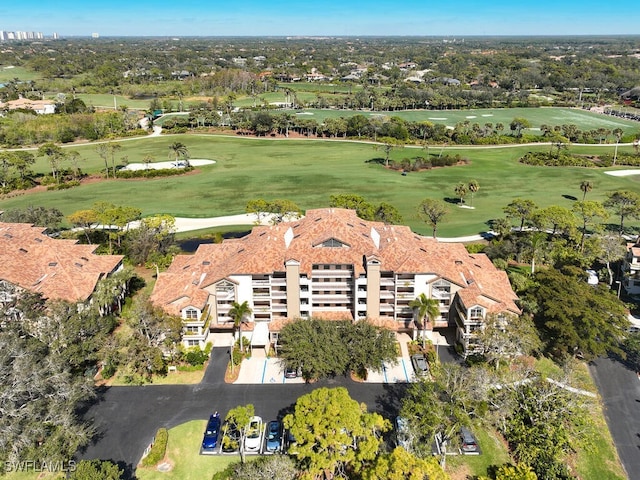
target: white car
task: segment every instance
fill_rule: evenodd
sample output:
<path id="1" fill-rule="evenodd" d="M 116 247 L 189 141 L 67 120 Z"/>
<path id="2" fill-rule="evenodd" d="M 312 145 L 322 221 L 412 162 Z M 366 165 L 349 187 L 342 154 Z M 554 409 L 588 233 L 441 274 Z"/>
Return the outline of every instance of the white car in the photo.
<path id="1" fill-rule="evenodd" d="M 409 426 L 407 419 L 399 416 L 395 418 L 396 430 L 396 435 L 397 445 L 401 447 L 410 452 L 411 452 L 411 446 Z"/>
<path id="2" fill-rule="evenodd" d="M 259 451 L 262 442 L 263 422 L 260 416 L 253 416 L 250 420 L 249 424 L 246 429 L 244 445 L 246 451 Z"/>

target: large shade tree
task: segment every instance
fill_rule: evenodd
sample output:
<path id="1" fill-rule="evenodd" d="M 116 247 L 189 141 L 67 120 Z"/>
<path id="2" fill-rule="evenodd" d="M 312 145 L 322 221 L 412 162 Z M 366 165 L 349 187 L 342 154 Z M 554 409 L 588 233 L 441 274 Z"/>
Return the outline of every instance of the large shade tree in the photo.
<path id="1" fill-rule="evenodd" d="M 588 359 L 610 352 L 619 352 L 619 342 L 624 336 L 629 323 L 624 305 L 607 286 L 601 285 L 595 288 L 586 283 L 582 269 L 566 267 L 561 270 L 549 269 L 538 272 L 535 277 L 537 285 L 525 294 L 526 301 L 536 305 L 534 319 L 546 348 L 547 353 L 556 358 L 564 358 L 570 356 L 580 356 Z"/>
<path id="2" fill-rule="evenodd" d="M 418 205 L 418 214 L 421 219 L 426 222 L 429 223 L 432 228 L 432 232 L 433 238 L 436 238 L 438 225 L 448 212 L 446 205 L 441 200 L 426 198 Z"/>
<path id="3" fill-rule="evenodd" d="M 293 412 L 284 417 L 283 422 L 296 439 L 296 458 L 303 472 L 300 479 L 334 478 L 334 475 L 348 471 L 359 472 L 377 457 L 382 441 L 382 434 L 391 428 L 389 422 L 377 413 L 368 413 L 365 405 L 359 403 L 351 398 L 346 388 L 320 388 L 298 398 Z"/>
<path id="4" fill-rule="evenodd" d="M 503 209 L 508 218 L 514 218 L 520 221 L 519 231 L 522 231 L 526 222 L 528 221 L 533 213 L 536 209 L 536 204 L 532 200 L 526 199 L 516 198 L 505 207 Z"/>
<path id="5" fill-rule="evenodd" d="M 627 190 L 618 190 L 608 194 L 604 204 L 605 207 L 611 209 L 618 217 L 620 222 L 619 227 L 619 233 L 622 235 L 624 231 L 624 222 L 625 218 L 636 218 L 640 217 L 640 194 Z"/>

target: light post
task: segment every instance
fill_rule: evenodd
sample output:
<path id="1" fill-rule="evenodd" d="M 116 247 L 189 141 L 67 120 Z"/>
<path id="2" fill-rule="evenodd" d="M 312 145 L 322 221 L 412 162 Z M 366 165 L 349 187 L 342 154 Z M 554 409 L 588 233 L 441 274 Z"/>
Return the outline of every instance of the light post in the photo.
<path id="1" fill-rule="evenodd" d="M 621 281 L 616 281 L 614 282 L 618 285 L 617 292 L 617 296 L 618 300 L 620 298 L 621 290 Z"/>

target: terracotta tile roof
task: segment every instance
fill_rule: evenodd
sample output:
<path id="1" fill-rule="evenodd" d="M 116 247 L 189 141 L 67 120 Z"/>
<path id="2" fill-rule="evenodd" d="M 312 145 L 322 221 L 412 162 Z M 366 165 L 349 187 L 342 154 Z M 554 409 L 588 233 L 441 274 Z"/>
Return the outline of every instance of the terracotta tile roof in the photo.
<path id="1" fill-rule="evenodd" d="M 123 255 L 99 255 L 93 254 L 98 245 L 82 245 L 73 240 L 54 239 L 44 234 L 45 228 L 35 227 L 28 224 L 0 222 L 0 278 L 29 291 L 42 293 L 45 298 L 66 300 L 71 302 L 86 301 L 92 294 L 98 281 L 113 272 L 122 264 Z"/>
<path id="2" fill-rule="evenodd" d="M 475 282 L 476 288 L 465 295 L 465 305 L 474 298 L 495 310 L 504 309 L 520 312 L 515 303 L 516 298 L 505 273 L 496 269 L 484 254 L 468 254 L 463 244 L 440 243 L 435 239 L 414 234 L 409 227 L 360 220 L 352 210 L 332 208 L 307 211 L 304 218 L 274 226 L 256 226 L 246 237 L 217 244 L 201 245 L 194 254 L 177 256 L 168 270 L 160 274 L 151 299 L 176 314 L 185 305 L 204 306 L 207 297 L 196 294 L 199 290 L 232 275 L 270 274 L 285 271 L 285 262 L 296 259 L 300 264 L 300 273 L 312 277 L 313 264 L 352 264 L 356 277 L 366 274 L 366 258 L 374 257 L 380 261 L 380 270 L 398 273 L 434 274 L 466 289 Z M 334 247 L 321 247 L 322 243 L 333 239 Z"/>

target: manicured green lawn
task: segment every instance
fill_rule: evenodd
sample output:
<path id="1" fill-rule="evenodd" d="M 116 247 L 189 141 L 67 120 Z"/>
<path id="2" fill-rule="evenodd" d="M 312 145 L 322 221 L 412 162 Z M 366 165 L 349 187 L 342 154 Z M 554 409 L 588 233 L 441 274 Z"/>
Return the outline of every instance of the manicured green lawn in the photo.
<path id="1" fill-rule="evenodd" d="M 516 117 L 522 117 L 529 120 L 533 128 L 538 128 L 543 124 L 551 125 L 576 124 L 580 130 L 590 130 L 602 127 L 611 130 L 617 128 L 621 128 L 627 133 L 640 131 L 640 125 L 636 122 L 590 112 L 578 109 L 551 107 L 553 108 L 529 108 L 450 110 L 417 110 L 392 112 L 380 111 L 366 111 L 305 109 L 297 114 L 303 114 L 303 118 L 312 118 L 321 123 L 326 118 L 348 117 L 358 114 L 369 116 L 399 117 L 409 121 L 429 121 L 433 123 L 442 123 L 449 126 L 453 126 L 457 123 L 466 121 L 483 125 L 487 123 L 504 123 L 504 133 L 510 133 L 509 124 Z"/>
<path id="2" fill-rule="evenodd" d="M 540 206 L 559 205 L 571 208 L 573 198 L 581 197 L 580 182 L 587 179 L 595 185 L 588 198 L 602 201 L 606 192 L 618 189 L 638 190 L 640 176 L 612 177 L 598 169 L 533 167 L 520 164 L 517 160 L 526 151 L 538 148 L 548 151 L 547 147 L 485 148 L 446 148 L 445 152 L 459 153 L 471 160 L 467 165 L 412 172 L 405 176 L 370 160 L 385 154 L 370 144 L 334 141 L 276 140 L 199 135 L 169 135 L 121 142 L 120 158 L 126 155 L 130 162 L 140 162 L 147 153 L 159 161 L 167 161 L 170 143 L 178 141 L 187 145 L 192 159 L 215 159 L 217 164 L 201 167 L 193 174 L 149 180 L 111 180 L 60 191 L 47 191 L 22 195 L 0 200 L 0 210 L 37 205 L 59 208 L 66 215 L 80 209 L 90 208 L 94 202 L 101 200 L 141 208 L 144 215 L 167 213 L 177 216 L 207 217 L 243 213 L 248 200 L 286 198 L 295 202 L 303 209 L 328 207 L 330 194 L 354 193 L 362 195 L 370 202 L 387 202 L 397 207 L 404 217 L 404 222 L 419 233 L 430 234 L 432 230 L 417 217 L 416 207 L 426 197 L 447 200 L 450 212 L 439 227 L 439 236 L 469 235 L 488 230 L 488 220 L 503 216 L 502 208 L 516 197 L 532 199 Z M 474 196 L 474 209 L 458 208 L 454 185 L 472 180 L 479 181 L 480 189 Z M 105 166 L 92 145 L 64 147 L 78 151 L 84 159 L 82 171 L 97 173 Z M 422 149 L 405 148 L 391 151 L 392 159 L 409 158 L 426 154 Z M 39 158 L 35 171 L 48 172 L 49 166 L 44 158 Z M 594 151 L 586 146 L 575 151 Z M 609 147 L 596 149 L 601 154 Z M 441 150 L 430 148 L 432 155 Z"/>
<path id="3" fill-rule="evenodd" d="M 511 461 L 505 445 L 500 439 L 499 435 L 494 431 L 489 431 L 482 427 L 476 427 L 471 429 L 476 437 L 482 453 L 479 455 L 469 455 L 447 456 L 447 473 L 463 471 L 472 476 L 486 475 L 488 467 L 492 465 L 499 465 Z"/>
<path id="4" fill-rule="evenodd" d="M 159 472 L 155 469 L 137 468 L 136 473 L 138 480 L 209 480 L 216 472 L 224 470 L 227 466 L 240 460 L 239 455 L 199 455 L 199 449 L 206 423 L 205 419 L 189 422 L 170 429 L 167 451 L 168 460 L 175 466 L 170 473 Z M 247 456 L 247 461 L 256 458 L 258 456 Z"/>
<path id="5" fill-rule="evenodd" d="M 603 407 L 599 402 L 590 409 L 592 413 L 591 418 L 595 425 L 593 438 L 591 440 L 591 444 L 588 448 L 582 447 L 578 448 L 577 450 L 575 463 L 579 478 L 586 480 L 625 480 L 627 477 L 622 467 L 609 430 L 603 415 Z"/>
<path id="6" fill-rule="evenodd" d="M 102 94 L 77 94 L 76 96 L 84 101 L 86 105 L 90 106 L 106 108 L 114 108 L 114 98 L 115 100 L 115 106 L 120 109 L 123 105 L 133 109 L 143 109 L 145 110 L 149 108 L 150 100 L 143 100 L 131 99 L 120 95 Z"/>
<path id="7" fill-rule="evenodd" d="M 2 83 L 13 80 L 17 77 L 21 81 L 25 82 L 26 81 L 36 80 L 40 78 L 40 75 L 36 72 L 30 70 L 23 67 L 17 66 L 3 65 L 5 66 L 0 66 L 0 83 Z"/>

